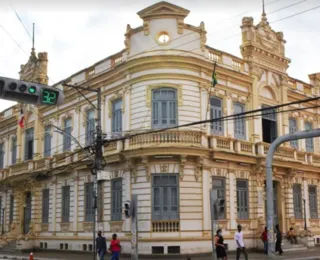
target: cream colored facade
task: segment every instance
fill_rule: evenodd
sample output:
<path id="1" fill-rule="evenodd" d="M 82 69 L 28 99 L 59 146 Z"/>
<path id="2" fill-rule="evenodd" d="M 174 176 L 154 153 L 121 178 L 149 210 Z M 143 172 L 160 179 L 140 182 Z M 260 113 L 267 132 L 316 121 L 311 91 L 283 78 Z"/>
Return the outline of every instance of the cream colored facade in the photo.
<path id="1" fill-rule="evenodd" d="M 170 247 L 180 247 L 180 253 L 211 252 L 211 234 L 209 193 L 212 187 L 213 177 L 222 177 L 225 183 L 226 217 L 219 222 L 230 250 L 235 249 L 233 237 L 237 224 L 243 225 L 246 247 L 257 248 L 260 242 L 260 234 L 265 225 L 265 158 L 269 144 L 263 142 L 262 117 L 245 119 L 245 136 L 244 140 L 235 138 L 234 120 L 223 121 L 223 135 L 214 135 L 209 124 L 203 124 L 162 132 L 137 136 L 123 141 L 112 142 L 104 148 L 107 176 L 110 180 L 104 180 L 100 186 L 103 196 L 103 212 L 100 216 L 98 226 L 109 238 L 114 231 L 118 234 L 126 252 L 130 252 L 130 221 L 122 215 L 121 220 L 111 221 L 111 180 L 122 178 L 122 204 L 133 194 L 138 194 L 139 216 L 139 251 L 144 254 L 151 254 L 154 247 L 163 247 L 164 253 L 172 252 Z M 128 25 L 125 35 L 125 49 L 69 77 L 67 83 L 100 88 L 103 94 L 102 117 L 103 132 L 110 136 L 112 131 L 112 101 L 122 99 L 122 134 L 151 130 L 152 126 L 152 94 L 154 90 L 164 87 L 177 90 L 177 124 L 181 125 L 211 118 L 207 108 L 208 95 L 222 99 L 222 115 L 234 115 L 234 103 L 241 103 L 248 110 L 319 96 L 320 74 L 311 74 L 309 84 L 290 77 L 286 71 L 291 61 L 285 56 L 285 41 L 282 34 L 271 29 L 264 14 L 256 26 L 251 18 L 242 18 L 242 59 L 206 45 L 206 30 L 203 22 L 198 26 L 185 24 L 184 19 L 190 11 L 166 2 L 161 2 L 138 12 L 144 24 L 136 29 Z M 5 234 L 1 239 L 3 245 L 12 240 L 17 240 L 17 248 L 39 247 L 51 249 L 89 250 L 92 245 L 92 222 L 85 222 L 85 184 L 93 180 L 84 155 L 76 144 L 72 143 L 71 152 L 63 152 L 63 136 L 51 131 L 51 156 L 44 157 L 44 127 L 51 124 L 63 127 L 64 119 L 70 118 L 72 123 L 72 134 L 85 147 L 86 112 L 90 109 L 88 102 L 73 90 L 56 83 L 56 87 L 63 89 L 66 97 L 65 105 L 57 107 L 39 107 L 25 106 L 26 124 L 24 131 L 17 127 L 20 108 L 16 105 L 0 114 L 0 135 L 4 150 L 4 168 L 0 170 L 0 181 L 2 205 L 5 210 L 4 226 Z M 274 163 L 274 178 L 278 196 L 276 202 L 278 223 L 285 232 L 292 225 L 298 230 L 303 230 L 303 219 L 295 218 L 293 194 L 293 184 L 301 184 L 301 196 L 306 198 L 307 227 L 312 231 L 312 239 L 320 238 L 320 219 L 310 219 L 308 185 L 316 185 L 317 209 L 319 214 L 319 188 L 320 144 L 318 138 L 313 140 L 314 152 L 306 152 L 306 140 L 299 140 L 297 150 L 285 143 L 277 151 Z M 153 220 L 152 211 L 153 206 L 152 175 L 178 175 L 179 216 L 175 219 Z M 310 122 L 313 128 L 320 127 L 317 105 L 316 101 L 284 108 L 293 109 L 307 106 L 311 109 L 276 114 L 277 136 L 289 133 L 289 118 L 296 119 L 297 129 L 304 130 L 305 122 Z M 238 219 L 237 180 L 246 180 L 248 184 L 248 219 Z M 67 224 L 62 221 L 62 195 L 61 186 L 70 186 L 70 215 Z M 25 129 L 34 128 L 33 160 L 24 160 Z M 49 224 L 43 224 L 42 213 L 42 189 L 49 189 Z M 26 196 L 27 192 L 31 192 L 31 215 L 30 230 L 24 235 Z M 46 71 L 47 54 L 40 54 L 36 61 L 43 69 L 37 72 L 40 76 L 35 81 L 47 81 L 46 77 L 41 72 Z M 27 65 L 21 68 L 21 79 L 31 80 L 34 60 L 30 59 Z M 211 89 L 213 61 L 217 62 L 218 85 Z M 17 137 L 17 163 L 12 164 L 12 139 Z M 13 218 L 10 224 L 10 195 L 13 195 Z M 88 94 L 89 99 L 96 103 L 96 95 Z"/>

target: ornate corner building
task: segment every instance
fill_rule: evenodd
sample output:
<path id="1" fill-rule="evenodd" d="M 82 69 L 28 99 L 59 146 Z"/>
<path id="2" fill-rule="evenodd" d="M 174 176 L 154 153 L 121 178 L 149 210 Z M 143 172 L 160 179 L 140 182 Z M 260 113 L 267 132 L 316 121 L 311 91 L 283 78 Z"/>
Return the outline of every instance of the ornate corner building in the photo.
<path id="1" fill-rule="evenodd" d="M 253 117 L 224 120 L 166 131 L 140 135 L 111 143 L 103 148 L 107 167 L 99 182 L 98 207 L 98 227 L 109 238 L 115 231 L 122 242 L 124 252 L 130 252 L 131 231 L 130 220 L 124 218 L 123 205 L 133 194 L 138 194 L 139 244 L 141 254 L 164 253 L 198 253 L 211 251 L 211 234 L 209 191 L 214 188 L 226 202 L 225 212 L 219 221 L 230 249 L 236 249 L 233 237 L 237 224 L 242 224 L 247 247 L 255 248 L 259 246 L 261 232 L 265 225 L 265 158 L 270 143 L 278 136 L 301 130 L 320 127 L 318 101 L 288 107 L 285 111 L 268 110 L 264 114 Z M 287 75 L 290 60 L 285 55 L 285 42 L 283 34 L 272 30 L 264 13 L 257 26 L 251 17 L 242 18 L 242 59 L 207 46 L 205 23 L 195 26 L 183 22 L 190 11 L 166 2 L 160 2 L 137 13 L 144 22 L 137 29 L 127 25 L 125 36 L 125 49 L 78 72 L 66 79 L 69 83 L 100 88 L 103 94 L 102 111 L 103 132 L 111 139 L 128 134 L 175 126 L 318 96 L 320 84 L 320 73 L 309 75 L 310 83 L 303 82 Z M 20 107 L 16 106 L 0 112 L 0 225 L 3 232 L 0 242 L 4 246 L 13 240 L 20 249 L 36 247 L 47 249 L 92 251 L 92 202 L 93 180 L 84 152 L 67 136 L 53 131 L 50 124 L 62 127 L 84 146 L 92 144 L 96 113 L 74 89 L 65 88 L 58 82 L 55 87 L 63 89 L 66 97 L 66 103 L 60 107 L 38 106 L 25 106 L 26 123 L 24 130 L 17 126 Z M 285 143 L 277 149 L 274 164 L 274 182 L 275 221 L 285 232 L 292 226 L 299 230 L 303 230 L 305 201 L 307 225 L 316 244 L 320 240 L 319 189 L 320 144 L 318 138 Z M 46 53 L 35 54 L 33 49 L 29 62 L 21 67 L 20 75 L 22 79 L 48 84 Z M 211 89 L 211 76 L 215 61 L 218 84 Z M 90 100 L 96 104 L 96 96 L 88 94 Z"/>

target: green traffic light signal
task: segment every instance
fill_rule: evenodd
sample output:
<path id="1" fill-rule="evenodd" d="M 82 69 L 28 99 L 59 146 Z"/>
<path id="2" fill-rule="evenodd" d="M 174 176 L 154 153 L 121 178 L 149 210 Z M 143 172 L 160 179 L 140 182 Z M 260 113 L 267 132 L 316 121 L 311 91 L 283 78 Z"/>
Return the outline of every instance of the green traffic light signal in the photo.
<path id="1" fill-rule="evenodd" d="M 36 93 L 36 87 L 32 86 L 30 86 L 28 90 L 29 92 L 29 93 L 33 94 Z"/>

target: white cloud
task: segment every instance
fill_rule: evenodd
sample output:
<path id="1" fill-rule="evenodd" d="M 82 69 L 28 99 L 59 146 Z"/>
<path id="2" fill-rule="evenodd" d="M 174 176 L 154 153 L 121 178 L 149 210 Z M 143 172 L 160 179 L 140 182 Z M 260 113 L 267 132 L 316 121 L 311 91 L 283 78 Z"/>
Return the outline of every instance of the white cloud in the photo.
<path id="1" fill-rule="evenodd" d="M 31 40 L 20 23 L 10 5 L 14 6 L 30 33 L 32 29 L 32 23 L 36 22 L 36 52 L 48 51 L 49 65 L 48 75 L 50 79 L 49 84 L 59 81 L 68 76 L 124 48 L 123 42 L 125 30 L 128 23 L 133 27 L 141 26 L 142 22 L 136 13 L 142 9 L 158 1 L 153 0 L 132 2 L 127 0 L 111 1 L 86 1 L 82 3 L 74 1 L 36 1 L 15 1 L 0 3 L 0 24 L 5 27 L 24 51 L 24 53 L 0 27 L 0 75 L 9 77 L 18 78 L 20 64 L 26 63 L 31 49 Z M 207 44 L 215 48 L 240 56 L 239 47 L 241 43 L 240 25 L 243 16 L 253 16 L 256 22 L 260 19 L 261 5 L 257 0 L 235 1 L 231 0 L 219 1 L 202 1 L 180 0 L 171 2 L 191 11 L 185 22 L 198 26 L 201 21 L 205 22 L 208 35 Z M 270 25 L 277 31 L 282 31 L 287 42 L 286 47 L 286 55 L 293 60 L 288 71 L 291 76 L 308 81 L 307 75 L 318 71 L 320 37 L 318 25 L 320 21 L 319 9 Z M 269 21 L 274 21 L 313 7 L 319 4 L 317 0 L 309 0 L 275 13 L 268 15 Z M 270 12 L 294 3 L 290 0 L 268 0 L 275 3 L 266 5 L 266 10 Z M 0 110 L 4 109 L 13 103 L 1 101 Z M 231 38 L 226 38 L 235 34 L 239 34 Z"/>

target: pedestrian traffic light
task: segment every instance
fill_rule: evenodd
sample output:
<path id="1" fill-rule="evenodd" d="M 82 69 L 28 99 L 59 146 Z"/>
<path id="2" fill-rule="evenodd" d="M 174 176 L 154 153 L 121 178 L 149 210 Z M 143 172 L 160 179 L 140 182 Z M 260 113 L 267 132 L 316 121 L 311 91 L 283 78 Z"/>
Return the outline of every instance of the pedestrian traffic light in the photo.
<path id="1" fill-rule="evenodd" d="M 4 77 L 0 77 L 0 98 L 2 99 L 32 104 L 39 105 L 59 105 L 63 104 L 64 100 L 64 96 L 63 92 L 59 89 L 51 87 L 46 85 L 19 80 Z"/>
<path id="2" fill-rule="evenodd" d="M 225 211 L 225 200 L 222 198 L 217 198 L 217 199 L 214 205 L 215 209 L 215 212 L 217 216 L 217 219 L 219 219 L 219 216 L 223 215 Z"/>
<path id="3" fill-rule="evenodd" d="M 130 201 L 126 201 L 124 205 L 125 206 L 124 210 L 125 216 L 126 218 L 130 218 L 132 213 L 131 203 Z"/>

